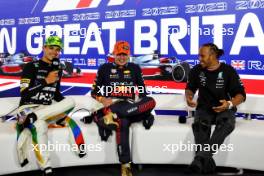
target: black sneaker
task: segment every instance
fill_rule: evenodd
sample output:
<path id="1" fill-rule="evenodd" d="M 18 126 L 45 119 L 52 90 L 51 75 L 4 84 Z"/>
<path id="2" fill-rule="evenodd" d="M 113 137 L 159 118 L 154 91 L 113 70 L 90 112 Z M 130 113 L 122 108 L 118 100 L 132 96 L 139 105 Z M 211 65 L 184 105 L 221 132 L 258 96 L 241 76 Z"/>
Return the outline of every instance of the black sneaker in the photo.
<path id="1" fill-rule="evenodd" d="M 193 161 L 189 166 L 188 169 L 190 173 L 193 173 L 200 174 L 204 171 L 203 170 L 202 158 L 198 156 L 196 156 Z"/>
<path id="2" fill-rule="evenodd" d="M 20 162 L 21 167 L 23 167 L 29 163 L 28 159 L 25 159 L 21 164 Z"/>
<path id="3" fill-rule="evenodd" d="M 154 115 L 150 114 L 150 115 L 143 119 L 143 126 L 146 128 L 144 129 L 148 129 L 146 130 L 150 129 L 154 122 Z"/>
<path id="4" fill-rule="evenodd" d="M 206 156 L 204 165 L 203 169 L 203 173 L 206 174 L 214 174 L 216 170 L 216 165 L 214 159 L 211 157 L 207 157 Z"/>

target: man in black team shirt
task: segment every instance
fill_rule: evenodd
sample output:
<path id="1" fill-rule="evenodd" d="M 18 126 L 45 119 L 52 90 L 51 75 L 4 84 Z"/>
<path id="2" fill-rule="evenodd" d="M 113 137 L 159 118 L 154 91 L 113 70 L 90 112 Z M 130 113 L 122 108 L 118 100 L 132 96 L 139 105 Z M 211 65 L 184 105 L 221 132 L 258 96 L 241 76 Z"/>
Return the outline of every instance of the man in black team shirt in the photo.
<path id="1" fill-rule="evenodd" d="M 190 107 L 196 107 L 194 122 L 192 125 L 195 141 L 198 146 L 195 157 L 189 168 L 191 172 L 202 173 L 211 173 L 215 171 L 215 163 L 212 157 L 214 152 L 218 149 L 228 135 L 234 130 L 235 124 L 235 118 L 236 106 L 246 100 L 246 94 L 243 85 L 239 77 L 234 68 L 224 63 L 220 63 L 218 59 L 224 54 L 224 51 L 220 49 L 213 43 L 207 43 L 202 46 L 199 51 L 199 57 L 200 63 L 192 68 L 189 74 L 187 85 L 185 90 L 185 94 L 187 103 Z M 194 93 L 199 90 L 197 103 L 193 101 Z M 211 124 L 217 124 L 213 133 L 211 136 Z"/>
<path id="2" fill-rule="evenodd" d="M 42 150 L 37 146 L 44 145 L 47 147 L 48 141 L 47 137 L 48 125 L 49 123 L 53 123 L 64 117 L 64 115 L 73 109 L 75 105 L 74 99 L 67 97 L 63 97 L 59 90 L 62 71 L 59 67 L 59 62 L 58 58 L 62 48 L 62 40 L 56 36 L 50 36 L 43 45 L 43 56 L 40 60 L 28 63 L 24 68 L 21 79 L 20 90 L 21 95 L 20 106 L 18 112 L 18 118 L 17 127 L 18 135 L 17 148 L 19 160 L 22 167 L 28 163 L 27 154 L 27 141 L 31 141 L 31 135 L 38 164 L 43 172 L 43 175 L 53 175 L 50 161 L 49 152 L 46 150 Z"/>
<path id="3" fill-rule="evenodd" d="M 129 127 L 131 123 L 143 120 L 143 124 L 147 130 L 153 125 L 154 118 L 151 112 L 155 105 L 154 99 L 146 96 L 146 90 L 140 67 L 133 63 L 129 63 L 128 61 L 130 53 L 130 46 L 128 42 L 124 41 L 119 41 L 115 44 L 113 53 L 115 58 L 114 63 L 108 63 L 104 64 L 99 68 L 92 92 L 92 97 L 102 103 L 105 107 L 99 112 L 97 112 L 98 122 L 99 125 L 109 129 L 116 129 L 117 151 L 118 149 L 119 160 L 122 164 L 121 169 L 121 176 L 132 176 L 131 167 L 130 162 L 131 162 L 129 142 Z"/>

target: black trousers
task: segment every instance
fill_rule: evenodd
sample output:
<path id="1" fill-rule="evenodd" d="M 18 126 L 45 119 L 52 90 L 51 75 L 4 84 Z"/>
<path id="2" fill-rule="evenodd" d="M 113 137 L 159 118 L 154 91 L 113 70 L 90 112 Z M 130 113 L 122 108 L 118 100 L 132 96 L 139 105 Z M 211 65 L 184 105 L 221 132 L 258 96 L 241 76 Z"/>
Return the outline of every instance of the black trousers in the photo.
<path id="1" fill-rule="evenodd" d="M 131 161 L 130 151 L 129 138 L 129 128 L 132 123 L 138 122 L 148 118 L 151 116 L 151 112 L 154 108 L 156 103 L 155 104 L 155 100 L 151 97 L 144 97 L 138 102 L 131 102 L 125 101 L 119 102 L 110 106 L 111 111 L 117 114 L 118 118 L 119 127 L 116 130 L 116 137 L 119 160 L 122 163 L 127 163 Z"/>
<path id="2" fill-rule="evenodd" d="M 206 157 L 212 158 L 213 154 L 220 146 L 224 141 L 227 136 L 234 130 L 235 126 L 235 110 L 228 110 L 218 113 L 201 109 L 197 109 L 195 113 L 195 117 L 194 122 L 192 125 L 193 132 L 195 140 L 195 144 L 200 144 L 196 146 L 203 146 L 201 147 L 197 147 L 196 156 Z M 216 126 L 211 136 L 211 127 L 214 123 Z M 206 152 L 204 149 L 205 145 L 207 147 Z M 210 150 L 208 150 L 208 146 L 210 146 Z"/>

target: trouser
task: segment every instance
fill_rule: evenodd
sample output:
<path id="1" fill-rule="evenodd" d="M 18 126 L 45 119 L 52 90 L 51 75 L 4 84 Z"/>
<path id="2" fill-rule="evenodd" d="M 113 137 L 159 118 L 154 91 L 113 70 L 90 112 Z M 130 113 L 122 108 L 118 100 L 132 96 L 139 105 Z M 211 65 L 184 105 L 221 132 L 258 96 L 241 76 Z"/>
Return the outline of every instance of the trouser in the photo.
<path id="1" fill-rule="evenodd" d="M 66 114 L 67 114 L 74 108 L 75 104 L 74 99 L 67 97 L 62 100 L 63 101 L 58 102 L 54 102 L 50 105 L 25 105 L 20 107 L 18 111 L 24 111 L 22 110 L 29 107 L 33 112 L 36 117 L 36 121 L 33 124 L 31 123 L 25 127 L 17 124 L 17 130 L 18 134 L 17 139 L 17 149 L 19 162 L 23 167 L 27 162 L 27 150 L 30 144 L 32 138 L 33 147 L 37 160 L 38 164 L 42 170 L 47 167 L 51 167 L 49 152 L 48 150 L 40 150 L 40 146 L 48 146 L 48 138 L 47 134 L 48 128 L 48 124 L 51 124 L 61 119 L 66 117 L 66 120 L 65 120 L 72 129 L 77 125 L 72 119 L 68 118 Z M 85 142 L 83 142 L 82 134 L 77 126 L 76 130 L 69 134 L 73 137 L 79 137 L 79 141 L 75 141 L 80 144 Z"/>
<path id="2" fill-rule="evenodd" d="M 110 107 L 111 111 L 117 114 L 118 118 L 119 127 L 116 130 L 116 135 L 117 149 L 120 163 L 127 163 L 131 161 L 130 151 L 129 138 L 129 128 L 132 123 L 138 122 L 143 120 L 151 116 L 151 111 L 154 109 L 155 105 L 155 100 L 151 97 L 144 97 L 139 101 L 134 103 L 125 101 L 114 104 Z"/>
<path id="3" fill-rule="evenodd" d="M 195 117 L 194 122 L 192 126 L 195 142 L 197 145 L 196 157 L 199 156 L 197 157 L 207 158 L 213 162 L 212 157 L 213 155 L 220 146 L 224 141 L 227 136 L 234 130 L 235 126 L 235 111 L 233 110 L 227 110 L 219 113 L 211 112 L 204 110 L 198 109 L 195 113 Z M 211 126 L 212 124 L 216 124 L 215 129 L 211 136 Z M 208 146 L 210 146 L 209 150 L 208 151 Z"/>
<path id="4" fill-rule="evenodd" d="M 131 161 L 130 153 L 129 140 L 129 128 L 131 123 L 138 122 L 143 120 L 143 124 L 146 129 L 149 129 L 152 125 L 154 120 L 154 116 L 150 113 L 154 108 L 156 104 L 155 100 L 151 97 L 144 97 L 135 102 L 130 100 L 119 101 L 106 108 L 100 109 L 93 113 L 91 117 L 93 118 L 96 124 L 101 117 L 102 119 L 104 115 L 110 111 L 116 114 L 118 118 L 116 119 L 120 126 L 116 130 L 116 135 L 117 147 L 119 158 L 120 163 L 127 163 Z M 108 129 L 101 127 L 99 124 L 98 127 L 99 133 L 103 141 L 107 141 L 108 137 L 112 135 L 112 131 Z"/>
<path id="5" fill-rule="evenodd" d="M 114 104 L 109 107 L 109 108 L 113 113 L 117 114 L 117 116 L 121 118 L 123 117 L 130 118 L 128 117 L 133 117 L 141 115 L 143 116 L 146 114 L 150 114 L 150 113 L 154 108 L 156 104 L 155 100 L 151 97 L 144 97 L 140 99 L 136 102 L 130 101 L 122 101 Z"/>

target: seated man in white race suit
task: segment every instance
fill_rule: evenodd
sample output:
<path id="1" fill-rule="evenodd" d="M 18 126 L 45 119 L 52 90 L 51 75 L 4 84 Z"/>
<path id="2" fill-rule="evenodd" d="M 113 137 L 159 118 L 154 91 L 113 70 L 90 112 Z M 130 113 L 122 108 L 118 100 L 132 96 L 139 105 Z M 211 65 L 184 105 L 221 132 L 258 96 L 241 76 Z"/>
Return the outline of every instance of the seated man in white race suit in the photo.
<path id="1" fill-rule="evenodd" d="M 28 163 L 27 154 L 28 145 L 31 144 L 36 156 L 39 167 L 40 166 L 43 175 L 54 175 L 51 164 L 48 150 L 42 150 L 39 146 L 48 144 L 48 138 L 47 134 L 48 130 L 48 125 L 58 123 L 64 125 L 65 121 L 70 128 L 70 137 L 75 140 L 78 149 L 77 151 L 80 157 L 85 156 L 84 146 L 84 142 L 81 131 L 77 124 L 70 118 L 66 115 L 75 107 L 75 103 L 73 99 L 69 97 L 63 97 L 60 91 L 60 83 L 62 75 L 62 71 L 59 60 L 58 58 L 63 47 L 62 40 L 56 36 L 49 36 L 45 42 L 43 48 L 43 56 L 40 60 L 31 62 L 25 65 L 21 78 L 20 89 L 21 96 L 20 105 L 17 116 L 17 134 L 18 132 L 17 143 L 18 159 L 22 167 Z M 32 143 L 28 143 L 32 138 Z"/>

